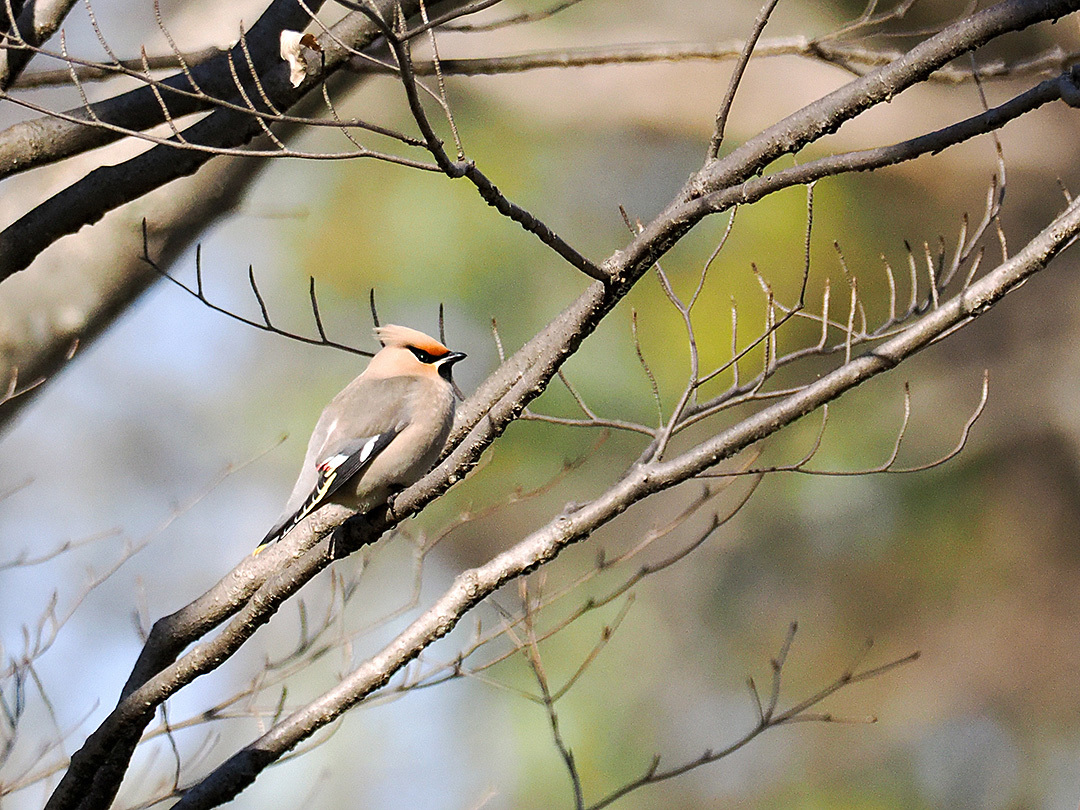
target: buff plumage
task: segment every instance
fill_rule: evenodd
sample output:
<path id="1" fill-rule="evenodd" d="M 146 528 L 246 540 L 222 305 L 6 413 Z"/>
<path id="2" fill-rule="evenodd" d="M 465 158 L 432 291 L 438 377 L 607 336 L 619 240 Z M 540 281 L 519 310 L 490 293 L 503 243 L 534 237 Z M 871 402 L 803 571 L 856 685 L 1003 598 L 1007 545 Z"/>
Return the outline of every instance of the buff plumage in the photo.
<path id="1" fill-rule="evenodd" d="M 396 492 L 412 484 L 431 469 L 443 449 L 454 418 L 455 400 L 450 369 L 465 356 L 423 333 L 403 326 L 388 325 L 376 328 L 375 334 L 384 347 L 372 358 L 365 370 L 339 393 L 324 409 L 310 438 L 303 467 L 279 521 L 258 546 L 257 550 L 279 539 L 325 503 L 337 503 L 364 513 L 384 503 Z"/>

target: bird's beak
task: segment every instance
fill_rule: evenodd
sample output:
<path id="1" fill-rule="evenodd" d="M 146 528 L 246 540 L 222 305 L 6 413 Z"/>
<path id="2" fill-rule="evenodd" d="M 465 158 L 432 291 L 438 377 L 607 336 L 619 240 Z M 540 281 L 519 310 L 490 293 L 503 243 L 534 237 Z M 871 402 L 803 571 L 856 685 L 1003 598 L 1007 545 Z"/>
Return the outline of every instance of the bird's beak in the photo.
<path id="1" fill-rule="evenodd" d="M 454 364 L 466 358 L 467 354 L 460 352 L 451 352 L 439 359 L 437 366 L 439 375 L 449 383 L 453 388 L 458 398 L 463 400 L 464 396 L 452 378 L 452 369 Z"/>
<path id="2" fill-rule="evenodd" d="M 468 356 L 462 352 L 450 352 L 439 360 L 440 367 L 449 367 Z"/>

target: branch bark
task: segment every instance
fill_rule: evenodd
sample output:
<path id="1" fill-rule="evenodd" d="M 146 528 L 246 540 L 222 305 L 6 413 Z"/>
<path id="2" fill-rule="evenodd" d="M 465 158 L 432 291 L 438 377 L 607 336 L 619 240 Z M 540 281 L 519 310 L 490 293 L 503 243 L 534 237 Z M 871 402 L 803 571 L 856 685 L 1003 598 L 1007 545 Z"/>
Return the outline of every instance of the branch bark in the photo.
<path id="1" fill-rule="evenodd" d="M 75 4 L 76 0 L 36 0 L 25 4 L 18 16 L 9 30 L 5 25 L 10 46 L 0 49 L 0 89 L 7 90 L 18 78 L 34 54 L 32 48 L 42 45 L 54 34 Z M 19 47 L 20 43 L 24 43 L 32 47 Z"/>
<path id="2" fill-rule="evenodd" d="M 468 611 L 502 585 L 557 557 L 567 546 L 584 539 L 630 507 L 651 495 L 686 481 L 787 426 L 870 379 L 897 366 L 945 334 L 979 316 L 1045 266 L 1080 233 L 1080 199 L 1076 201 L 1014 257 L 892 339 L 854 359 L 791 396 L 764 409 L 692 449 L 668 461 L 637 465 L 603 495 L 558 517 L 484 565 L 461 573 L 440 599 L 389 644 L 327 692 L 287 718 L 233 756 L 187 792 L 175 806 L 176 810 L 206 810 L 233 799 L 267 766 L 380 687 L 431 643 L 450 632 Z"/>
<path id="3" fill-rule="evenodd" d="M 0 178 L 59 161 L 119 140 L 124 134 L 92 125 L 94 119 L 131 130 L 142 131 L 165 122 L 164 104 L 173 119 L 211 108 L 210 99 L 168 92 L 168 88 L 230 99 L 237 99 L 238 93 L 229 65 L 231 59 L 243 76 L 247 72 L 245 56 L 239 44 L 230 50 L 191 68 L 191 78 L 196 82 L 196 88 L 182 71 L 162 81 L 161 101 L 150 86 L 144 86 L 90 106 L 90 111 L 80 107 L 70 110 L 69 114 L 84 123 L 71 122 L 49 116 L 18 123 L 0 133 Z M 310 15 L 297 0 L 274 0 L 247 34 L 248 48 L 258 75 L 268 80 L 271 73 L 282 70 L 278 51 L 280 31 L 284 29 L 303 29 L 310 21 Z M 314 0 L 306 5 L 314 12 L 322 5 L 323 0 Z"/>
<path id="4" fill-rule="evenodd" d="M 559 368 L 653 264 L 714 208 L 707 197 L 742 185 L 779 156 L 795 152 L 864 111 L 924 79 L 957 56 L 1007 32 L 1075 10 L 1080 0 L 1008 0 L 941 31 L 898 59 L 785 119 L 723 158 L 707 161 L 663 212 L 602 266 L 610 283 L 594 282 L 557 318 L 498 369 L 462 407 L 451 440 L 453 449 L 431 475 L 396 498 L 393 514 L 370 515 L 352 533 L 353 543 L 371 542 L 403 518 L 413 514 L 466 475 L 484 451 L 548 384 Z M 387 648 L 313 706 L 278 725 L 267 736 L 245 749 L 182 799 L 183 807 L 211 806 L 236 794 L 261 768 L 309 734 L 334 711 L 343 711 L 379 686 L 427 644 L 449 631 L 467 610 L 506 581 L 540 565 L 647 495 L 684 481 L 920 350 L 942 333 L 979 314 L 1057 254 L 1080 229 L 1080 215 L 1075 204 L 1026 249 L 950 303 L 930 313 L 901 336 L 848 363 L 839 370 L 674 459 L 634 467 L 605 495 L 557 519 L 490 563 L 461 575 L 448 593 Z M 294 592 L 330 562 L 326 533 L 344 516 L 319 512 L 317 531 L 310 524 L 264 555 L 246 561 L 147 644 L 115 710 L 76 755 L 49 807 L 104 807 L 117 788 L 131 752 L 156 705 L 196 677 L 215 668 Z M 219 636 L 179 657 L 179 652 L 233 615 Z"/>

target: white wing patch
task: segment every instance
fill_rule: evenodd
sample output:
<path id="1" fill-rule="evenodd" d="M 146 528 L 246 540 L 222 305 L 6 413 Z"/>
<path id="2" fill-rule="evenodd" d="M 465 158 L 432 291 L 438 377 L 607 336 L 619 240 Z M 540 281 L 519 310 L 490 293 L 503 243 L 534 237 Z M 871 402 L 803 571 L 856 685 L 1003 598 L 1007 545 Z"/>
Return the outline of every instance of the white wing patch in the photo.
<path id="1" fill-rule="evenodd" d="M 331 473 L 350 458 L 354 454 L 346 453 L 337 453 L 317 465 L 317 469 L 324 475 Z M 362 465 L 368 461 L 379 438 L 379 435 L 368 439 L 361 447 L 356 455 L 358 464 Z"/>
<path id="2" fill-rule="evenodd" d="M 346 449 L 335 453 L 316 465 L 318 479 L 313 490 L 298 510 L 268 533 L 260 545 L 259 549 L 283 536 L 315 509 L 353 476 L 360 472 L 376 455 L 387 447 L 399 433 L 402 427 L 395 428 L 374 436 L 360 438 L 356 441 L 362 442 L 357 450 L 353 451 Z M 356 447 L 356 442 L 350 442 L 348 447 Z"/>
<path id="3" fill-rule="evenodd" d="M 374 436 L 369 439 L 361 449 L 361 461 L 366 462 L 378 440 L 379 436 Z"/>

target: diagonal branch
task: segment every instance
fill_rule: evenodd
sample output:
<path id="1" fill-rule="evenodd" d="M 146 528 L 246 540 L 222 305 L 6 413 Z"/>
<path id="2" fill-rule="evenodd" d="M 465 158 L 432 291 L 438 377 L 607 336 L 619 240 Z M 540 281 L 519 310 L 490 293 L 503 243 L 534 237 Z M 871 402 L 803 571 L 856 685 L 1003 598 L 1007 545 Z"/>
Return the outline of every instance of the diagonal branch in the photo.
<path id="1" fill-rule="evenodd" d="M 1079 95 L 1080 67 L 1075 67 L 1057 77 L 1049 79 L 994 108 L 939 130 L 891 145 L 833 155 L 811 161 L 758 178 L 751 179 L 740 185 L 726 187 L 700 197 L 694 202 L 713 211 L 723 211 L 735 205 L 751 203 L 782 189 L 811 183 L 822 178 L 855 171 L 868 171 L 912 160 L 927 154 L 934 154 L 983 134 L 993 133 L 1007 123 L 1048 103 L 1058 100 L 1080 105 Z"/>
<path id="2" fill-rule="evenodd" d="M 15 20 L 7 20 L 13 24 L 9 27 L 5 24 L 4 48 L 0 48 L 0 90 L 6 90 L 16 81 L 34 54 L 33 48 L 42 44 L 52 36 L 75 4 L 76 0 L 34 0 L 25 4 Z"/>
<path id="3" fill-rule="evenodd" d="M 754 22 L 754 26 L 739 55 L 727 91 L 716 116 L 714 131 L 708 151 L 708 161 L 716 160 L 723 141 L 727 120 L 748 63 L 769 19 L 779 0 L 767 0 Z"/>
<path id="4" fill-rule="evenodd" d="M 180 807 L 208 806 L 237 794 L 267 764 L 378 687 L 434 639 L 448 632 L 468 609 L 505 582 L 551 559 L 642 498 L 692 477 L 917 352 L 940 335 L 979 314 L 1051 259 L 1080 229 L 1077 203 L 1012 259 L 887 342 L 693 449 L 668 461 L 635 466 L 605 495 L 562 515 L 484 566 L 463 573 L 442 598 L 391 644 L 317 702 L 277 724 L 265 737 L 243 750 L 185 796 Z M 850 117 L 921 79 L 958 54 L 1005 30 L 1076 8 L 1080 0 L 1028 3 L 1008 0 L 917 46 L 909 56 L 845 87 L 782 122 L 697 174 L 668 208 L 603 265 L 612 282 L 595 282 L 557 318 L 497 370 L 461 408 L 448 455 L 436 470 L 395 499 L 393 513 L 373 514 L 343 530 L 339 550 L 370 542 L 402 519 L 413 514 L 470 472 L 484 451 L 546 386 L 569 356 L 659 258 L 711 210 L 691 205 L 696 188 L 710 194 L 726 176 L 740 183 L 760 169 L 757 157 L 796 148 Z M 155 626 L 115 710 L 73 758 L 71 768 L 49 805 L 55 808 L 77 806 L 88 778 L 98 782 L 86 807 L 104 806 L 114 794 L 135 744 L 158 703 L 201 674 L 213 670 L 290 595 L 331 562 L 326 535 L 348 512 L 327 510 L 261 557 L 246 560 L 201 599 Z M 178 658 L 180 651 L 235 614 L 221 635 Z M 864 104 L 855 97 L 854 86 L 873 98 Z"/>
<path id="5" fill-rule="evenodd" d="M 0 178 L 58 161 L 116 141 L 122 134 L 46 116 L 42 118 L 18 123 L 0 133 Z M 302 28 L 310 21 L 309 14 L 294 0 L 274 0 L 248 33 L 253 63 L 260 75 L 283 70 L 278 50 L 280 30 Z M 162 123 L 166 119 L 150 87 L 141 87 L 110 99 L 91 105 L 90 109 L 78 108 L 70 111 L 71 116 L 84 122 L 97 119 L 133 130 L 144 130 Z M 191 68 L 190 74 L 198 86 L 193 88 L 187 75 L 181 72 L 165 80 L 161 84 L 187 91 L 201 90 L 208 95 L 233 98 L 235 90 L 228 68 L 228 59 L 244 60 L 238 44 L 233 49 Z M 209 102 L 196 96 L 166 93 L 169 114 L 174 118 L 207 109 Z M 322 0 L 315 0 L 311 5 L 317 10 Z"/>
<path id="6" fill-rule="evenodd" d="M 709 164 L 687 185 L 686 198 L 691 199 L 744 181 L 781 156 L 796 153 L 809 143 L 835 131 L 846 122 L 880 103 L 888 101 L 954 59 L 979 47 L 1008 31 L 1019 31 L 1038 22 L 1055 19 L 1080 8 L 1078 0 L 1005 0 L 949 26 L 936 35 L 917 44 L 902 57 L 840 88 L 773 125 L 720 159 Z"/>
<path id="7" fill-rule="evenodd" d="M 414 72 L 407 39 L 395 33 L 378 12 L 351 0 L 337 0 L 342 4 L 365 15 L 378 27 L 395 54 L 401 79 L 413 117 L 423 136 L 425 145 L 442 171 L 451 179 L 464 177 L 474 184 L 482 199 L 500 213 L 533 234 L 565 260 L 594 280 L 607 282 L 608 278 L 601 268 L 584 256 L 527 210 L 509 200 L 472 160 L 450 158 L 433 128 L 422 105 Z"/>
<path id="8" fill-rule="evenodd" d="M 932 343 L 935 339 L 980 315 L 1046 265 L 1080 233 L 1080 199 L 1011 259 L 880 347 L 850 361 L 800 391 L 764 409 L 670 461 L 634 466 L 619 482 L 597 498 L 557 517 L 484 565 L 462 572 L 443 596 L 390 643 L 319 698 L 278 723 L 264 735 L 235 754 L 184 795 L 175 808 L 186 810 L 214 807 L 236 796 L 268 765 L 387 682 L 389 678 L 435 640 L 449 633 L 466 612 L 507 582 L 557 557 L 565 548 L 580 541 L 647 496 L 672 487 L 734 455 L 879 374 L 886 372 Z"/>

